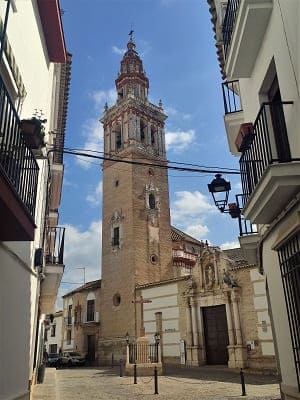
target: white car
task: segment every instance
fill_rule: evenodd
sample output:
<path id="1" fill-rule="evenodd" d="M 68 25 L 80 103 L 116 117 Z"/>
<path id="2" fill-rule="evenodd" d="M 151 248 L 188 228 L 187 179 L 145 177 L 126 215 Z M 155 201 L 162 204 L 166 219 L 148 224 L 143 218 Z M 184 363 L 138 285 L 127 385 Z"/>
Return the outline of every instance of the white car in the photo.
<path id="1" fill-rule="evenodd" d="M 58 360 L 58 364 L 61 366 L 71 366 L 84 365 L 85 363 L 85 357 L 80 354 L 81 353 L 75 352 L 63 352 L 61 356 L 60 356 Z"/>

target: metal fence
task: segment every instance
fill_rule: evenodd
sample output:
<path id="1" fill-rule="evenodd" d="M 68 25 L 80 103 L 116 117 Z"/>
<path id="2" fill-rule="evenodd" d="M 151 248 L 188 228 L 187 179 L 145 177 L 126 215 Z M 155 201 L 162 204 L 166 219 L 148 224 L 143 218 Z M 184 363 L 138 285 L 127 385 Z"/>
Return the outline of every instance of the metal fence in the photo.
<path id="1" fill-rule="evenodd" d="M 240 0 L 228 0 L 223 26 L 222 31 L 224 48 L 225 56 L 226 57 L 229 46 L 230 46 L 232 34 L 234 28 L 236 17 L 240 2 Z"/>
<path id="2" fill-rule="evenodd" d="M 29 213 L 34 218 L 35 212 L 36 198 L 39 168 L 34 155 L 30 148 L 26 145 L 20 129 L 20 120 L 12 101 L 1 77 L 0 78 L 0 167 L 6 179 L 18 196 Z"/>
<path id="3" fill-rule="evenodd" d="M 239 93 L 240 92 L 239 87 L 239 80 L 235 80 L 231 81 L 227 81 L 222 83 L 222 88 L 224 107 L 225 114 L 229 114 L 237 112 L 242 111 L 242 110 Z"/>
<path id="4" fill-rule="evenodd" d="M 253 127 L 254 134 L 252 142 L 247 149 L 244 150 L 240 159 L 240 166 L 242 185 L 244 197 L 244 202 L 246 203 L 256 186 L 258 182 L 269 165 L 275 162 L 283 162 L 288 160 L 284 155 L 281 156 L 278 151 L 278 146 L 276 145 L 275 130 L 277 130 L 277 135 L 287 138 L 284 140 L 288 141 L 285 123 L 284 119 L 283 106 L 293 104 L 293 102 L 279 102 L 277 103 L 263 103 L 261 107 Z M 274 130 L 274 121 L 281 121 Z"/>
<path id="5" fill-rule="evenodd" d="M 64 262 L 63 258 L 64 254 L 64 248 L 65 228 L 63 227 L 46 227 L 46 241 L 45 254 L 46 264 L 63 264 Z"/>
<path id="6" fill-rule="evenodd" d="M 134 343 L 130 343 L 129 346 L 129 362 L 130 364 L 141 363 L 158 363 L 159 361 L 159 344 L 152 344 Z"/>

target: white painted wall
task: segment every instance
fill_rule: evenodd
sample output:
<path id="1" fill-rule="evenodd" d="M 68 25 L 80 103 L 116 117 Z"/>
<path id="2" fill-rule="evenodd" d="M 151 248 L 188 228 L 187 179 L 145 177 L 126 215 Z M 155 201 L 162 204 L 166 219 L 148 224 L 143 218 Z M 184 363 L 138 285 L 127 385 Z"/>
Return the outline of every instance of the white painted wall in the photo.
<path id="1" fill-rule="evenodd" d="M 2 272 L 2 277 L 0 283 L 0 311 L 1 319 L 0 342 L 0 399 L 28 398 L 28 382 L 32 377 L 37 318 L 38 298 L 40 283 L 33 265 L 34 250 L 42 245 L 43 219 L 44 215 L 47 175 L 47 161 L 40 159 L 38 163 L 40 168 L 37 200 L 35 240 L 31 242 L 6 242 L 4 247 L 0 246 L 0 264 Z M 7 36 L 11 46 L 27 92 L 20 113 L 21 118 L 32 118 L 35 109 L 43 109 L 44 117 L 53 122 L 56 118 L 50 113 L 53 108 L 52 103 L 54 76 L 54 65 L 49 62 L 38 12 L 36 1 L 32 0 L 16 1 L 17 12 L 10 11 L 7 30 Z M 3 21 L 7 2 L 0 0 L 0 15 Z M 46 131 L 50 127 L 47 122 Z"/>

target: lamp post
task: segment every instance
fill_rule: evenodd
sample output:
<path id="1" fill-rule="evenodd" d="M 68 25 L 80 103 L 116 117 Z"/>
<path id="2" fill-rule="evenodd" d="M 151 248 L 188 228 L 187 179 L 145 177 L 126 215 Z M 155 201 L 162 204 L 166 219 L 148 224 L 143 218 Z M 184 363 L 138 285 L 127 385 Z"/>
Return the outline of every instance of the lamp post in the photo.
<path id="1" fill-rule="evenodd" d="M 157 363 L 160 362 L 159 351 L 159 345 L 161 337 L 159 332 L 156 332 L 154 336 L 155 341 L 156 355 L 156 361 Z"/>

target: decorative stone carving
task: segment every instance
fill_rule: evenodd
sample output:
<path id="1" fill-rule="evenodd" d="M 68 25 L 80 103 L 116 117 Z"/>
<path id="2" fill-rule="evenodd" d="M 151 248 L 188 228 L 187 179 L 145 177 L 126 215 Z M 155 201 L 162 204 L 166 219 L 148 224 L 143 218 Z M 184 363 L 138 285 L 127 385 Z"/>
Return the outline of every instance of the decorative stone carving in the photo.
<path id="1" fill-rule="evenodd" d="M 208 289 L 212 289 L 214 285 L 215 281 L 215 274 L 214 269 L 212 265 L 208 265 L 205 269 L 205 287 Z"/>

